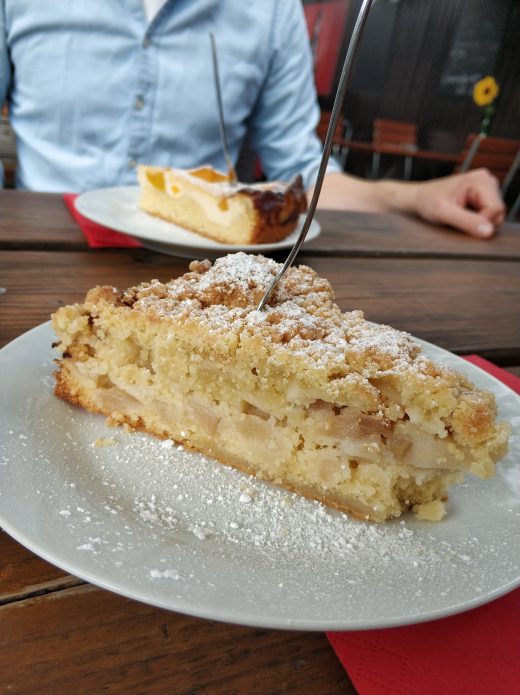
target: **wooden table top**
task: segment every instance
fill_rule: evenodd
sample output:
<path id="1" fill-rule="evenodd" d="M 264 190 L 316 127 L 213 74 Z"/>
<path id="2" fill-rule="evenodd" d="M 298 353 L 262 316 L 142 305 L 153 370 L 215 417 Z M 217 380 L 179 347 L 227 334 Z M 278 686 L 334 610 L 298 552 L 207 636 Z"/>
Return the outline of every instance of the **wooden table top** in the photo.
<path id="1" fill-rule="evenodd" d="M 0 692 L 26 694 L 158 693 L 227 694 L 357 693 L 336 657 L 324 634 L 250 628 L 194 618 L 142 604 L 96 587 L 55 568 L 0 531 Z M 342 309 L 361 308 L 369 319 L 391 324 L 461 354 L 476 352 L 520 374 L 520 225 L 507 225 L 494 240 L 480 241 L 404 217 L 353 213 L 319 212 L 322 234 L 304 247 L 300 260 L 330 279 Z M 112 284 L 124 287 L 155 277 L 165 280 L 185 272 L 188 261 L 142 249 L 89 249 L 59 195 L 0 191 L 0 285 L 7 290 L 0 294 L 0 346 L 42 322 L 60 305 L 78 300 L 95 284 Z"/>

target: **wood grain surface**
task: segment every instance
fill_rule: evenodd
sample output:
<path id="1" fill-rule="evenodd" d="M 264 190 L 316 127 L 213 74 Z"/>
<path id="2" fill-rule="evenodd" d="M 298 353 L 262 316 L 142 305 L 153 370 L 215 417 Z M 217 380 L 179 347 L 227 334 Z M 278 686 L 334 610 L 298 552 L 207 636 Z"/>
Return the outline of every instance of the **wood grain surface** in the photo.
<path id="1" fill-rule="evenodd" d="M 329 211 L 319 210 L 316 215 L 323 231 L 318 238 L 305 244 L 300 256 L 312 255 L 409 256 L 475 258 L 520 259 L 520 224 L 505 224 L 492 240 L 475 239 L 451 229 L 435 226 L 417 219 L 400 215 Z M 0 249 L 13 249 L 78 250 L 88 246 L 77 224 L 71 216 L 61 196 L 56 194 L 0 191 Z"/>
<path id="2" fill-rule="evenodd" d="M 85 582 L 70 575 L 35 555 L 14 540 L 4 532 L 0 530 L 0 607 L 17 600 L 48 593 L 64 587 L 76 586 Z M 0 694 L 2 685 L 0 679 Z"/>
<path id="3" fill-rule="evenodd" d="M 82 585 L 0 607 L 0 692 L 19 695 L 90 695 L 105 693 L 128 695 L 191 695 L 195 694 L 230 695 L 234 693 L 292 695 L 338 694 L 355 695 L 346 673 L 335 656 L 324 634 L 255 629 L 189 617 L 153 607 L 124 598 L 90 585 Z"/>
<path id="4" fill-rule="evenodd" d="M 45 248 L 49 249 L 66 248 L 86 248 L 86 243 L 83 235 L 68 211 L 61 195 L 47 193 L 25 192 L 13 190 L 0 190 L 0 248 Z"/>
<path id="5" fill-rule="evenodd" d="M 409 216 L 393 214 L 347 213 L 336 211 L 318 211 L 317 218 L 322 228 L 322 234 L 317 238 L 303 247 L 302 256 L 320 254 L 331 256 L 351 256 L 455 258 L 520 260 L 520 224 L 505 223 L 493 238 L 484 240 L 474 238 L 450 228 L 436 226 Z"/>

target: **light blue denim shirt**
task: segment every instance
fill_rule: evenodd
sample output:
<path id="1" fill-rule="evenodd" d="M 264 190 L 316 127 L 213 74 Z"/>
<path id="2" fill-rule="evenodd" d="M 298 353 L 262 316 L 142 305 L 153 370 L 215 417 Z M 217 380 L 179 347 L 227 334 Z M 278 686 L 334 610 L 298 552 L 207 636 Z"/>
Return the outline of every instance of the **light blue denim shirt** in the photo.
<path id="1" fill-rule="evenodd" d="M 314 132 L 318 116 L 309 44 L 300 0 L 168 0 L 153 21 L 148 25 L 141 0 L 0 0 L 0 103 L 8 99 L 12 125 L 16 133 L 19 162 L 16 185 L 21 188 L 45 191 L 80 191 L 106 186 L 136 184 L 136 163 L 187 168 L 206 163 L 226 170 L 220 139 L 209 35 L 212 30 L 217 42 L 228 141 L 232 157 L 236 160 L 247 135 L 268 179 L 288 180 L 300 172 L 309 186 L 317 174 L 322 147 Z"/>

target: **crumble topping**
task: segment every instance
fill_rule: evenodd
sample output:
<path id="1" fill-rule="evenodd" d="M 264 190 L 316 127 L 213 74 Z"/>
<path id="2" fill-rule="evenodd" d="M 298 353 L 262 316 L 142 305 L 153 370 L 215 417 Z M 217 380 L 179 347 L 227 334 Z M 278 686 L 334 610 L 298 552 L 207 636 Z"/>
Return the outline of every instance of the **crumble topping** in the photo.
<path id="1" fill-rule="evenodd" d="M 128 289 L 119 297 L 120 301 L 136 310 L 177 321 L 187 321 L 192 317 L 218 333 L 233 331 L 261 337 L 274 345 L 284 346 L 309 358 L 315 367 L 339 370 L 343 375 L 355 371 L 368 377 L 385 372 L 408 370 L 421 349 L 408 334 L 386 326 L 374 326 L 365 321 L 361 310 L 343 313 L 334 302 L 334 294 L 329 282 L 304 265 L 289 269 L 276 288 L 265 310 L 260 312 L 255 309 L 281 266 L 273 260 L 240 252 L 219 259 L 212 263 L 208 260 L 194 261 L 190 264 L 190 273 L 164 284 L 156 280 Z"/>

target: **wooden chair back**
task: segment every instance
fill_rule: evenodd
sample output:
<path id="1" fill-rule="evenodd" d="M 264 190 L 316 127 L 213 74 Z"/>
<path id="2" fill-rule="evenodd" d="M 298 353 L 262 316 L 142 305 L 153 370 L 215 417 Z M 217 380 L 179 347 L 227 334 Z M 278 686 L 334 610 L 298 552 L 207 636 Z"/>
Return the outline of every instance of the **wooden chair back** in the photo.
<path id="1" fill-rule="evenodd" d="M 455 172 L 464 172 L 472 169 L 484 167 L 490 170 L 498 179 L 502 185 L 502 193 L 507 189 L 520 165 L 520 140 L 468 134 L 464 147 L 460 154 L 458 162 L 455 167 Z"/>
<path id="2" fill-rule="evenodd" d="M 6 187 L 14 187 L 14 182 L 17 162 L 16 145 L 15 136 L 10 124 L 9 119 L 7 106 L 3 104 L 0 114 L 0 159 L 3 165 L 4 170 L 5 184 Z"/>
<path id="3" fill-rule="evenodd" d="M 317 128 L 317 134 L 321 141 L 324 142 L 326 137 L 327 132 L 330 121 L 331 113 L 329 112 L 322 112 L 320 118 Z M 339 143 L 345 139 L 350 139 L 346 137 L 346 127 L 347 123 L 346 119 L 341 116 L 339 117 L 335 130 L 333 142 Z"/>
<path id="4" fill-rule="evenodd" d="M 352 125 L 348 119 L 341 115 L 338 120 L 335 130 L 333 140 L 332 154 L 336 156 L 340 163 L 344 170 L 349 152 L 349 141 L 351 140 L 353 130 Z M 330 121 L 331 112 L 322 112 L 320 118 L 317 128 L 317 135 L 324 144 L 327 132 Z"/>
<path id="5" fill-rule="evenodd" d="M 389 146 L 399 148 L 408 149 L 412 151 L 417 149 L 417 128 L 416 124 L 408 122 L 397 121 L 386 119 L 374 119 L 373 130 L 373 145 L 375 150 Z"/>

